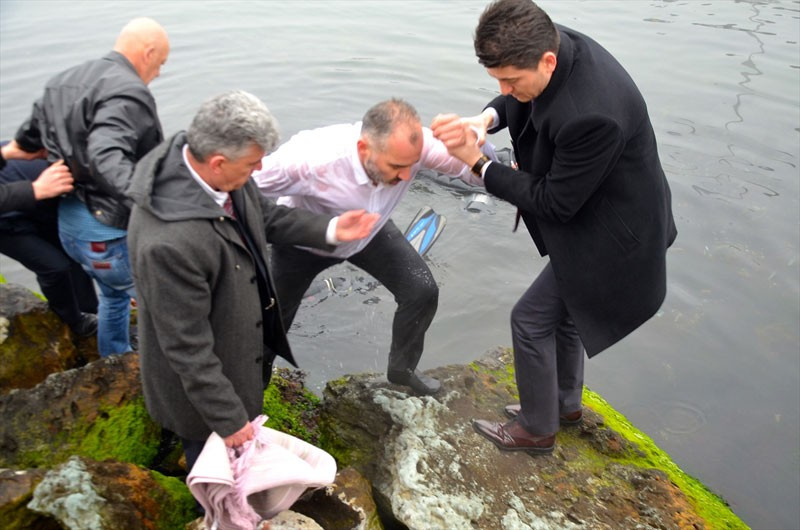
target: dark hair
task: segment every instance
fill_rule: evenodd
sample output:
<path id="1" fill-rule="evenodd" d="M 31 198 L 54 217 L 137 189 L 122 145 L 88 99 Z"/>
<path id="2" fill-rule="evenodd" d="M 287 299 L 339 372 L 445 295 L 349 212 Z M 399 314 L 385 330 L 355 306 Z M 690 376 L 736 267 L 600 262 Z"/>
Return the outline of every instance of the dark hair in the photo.
<path id="1" fill-rule="evenodd" d="M 385 148 L 386 141 L 398 126 L 408 124 L 416 125 L 421 121 L 415 108 L 403 99 L 393 98 L 374 105 L 365 114 L 362 121 L 361 133 L 381 151 Z M 412 137 L 408 140 L 413 143 L 417 142 L 416 133 L 412 132 Z"/>
<path id="2" fill-rule="evenodd" d="M 474 37 L 474 48 L 480 64 L 487 68 L 511 66 L 523 69 L 536 67 L 545 52 L 550 51 L 557 54 L 560 40 L 558 31 L 548 15 L 531 0 L 496 0 L 485 9 L 480 18 Z"/>

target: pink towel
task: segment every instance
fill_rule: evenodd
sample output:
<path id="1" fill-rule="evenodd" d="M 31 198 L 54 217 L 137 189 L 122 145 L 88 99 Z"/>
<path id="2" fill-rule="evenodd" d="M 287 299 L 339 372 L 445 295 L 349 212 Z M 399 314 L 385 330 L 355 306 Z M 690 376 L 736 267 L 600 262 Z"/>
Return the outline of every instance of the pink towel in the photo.
<path id="1" fill-rule="evenodd" d="M 290 435 L 263 426 L 267 416 L 260 416 L 251 422 L 256 432 L 255 439 L 244 444 L 238 451 L 226 447 L 222 438 L 214 432 L 210 435 L 187 480 L 187 485 L 194 496 L 206 511 L 205 520 L 206 527 L 227 530 L 255 529 L 262 519 L 269 519 L 288 508 L 309 488 L 321 487 L 333 483 L 336 473 L 336 463 L 332 456 L 321 449 Z"/>

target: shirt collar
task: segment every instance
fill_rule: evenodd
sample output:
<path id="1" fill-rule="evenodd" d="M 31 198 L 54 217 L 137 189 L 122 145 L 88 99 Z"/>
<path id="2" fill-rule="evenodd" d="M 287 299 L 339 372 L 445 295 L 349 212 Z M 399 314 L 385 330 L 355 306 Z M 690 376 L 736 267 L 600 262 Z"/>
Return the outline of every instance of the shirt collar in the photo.
<path id="1" fill-rule="evenodd" d="M 193 168 L 189 162 L 187 154 L 188 152 L 188 144 L 183 146 L 182 151 L 183 160 L 185 165 L 189 171 L 191 176 L 198 182 L 205 192 L 207 192 L 218 205 L 222 207 L 230 194 L 224 191 L 217 191 L 210 187 L 199 175 Z"/>

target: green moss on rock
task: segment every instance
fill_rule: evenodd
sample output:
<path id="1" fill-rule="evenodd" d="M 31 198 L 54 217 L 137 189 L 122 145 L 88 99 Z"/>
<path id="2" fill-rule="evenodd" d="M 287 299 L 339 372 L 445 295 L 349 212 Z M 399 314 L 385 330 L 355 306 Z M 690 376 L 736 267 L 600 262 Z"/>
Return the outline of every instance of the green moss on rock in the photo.
<path id="1" fill-rule="evenodd" d="M 172 477 L 165 476 L 155 471 L 150 471 L 151 476 L 161 488 L 152 492 L 154 498 L 158 504 L 165 507 L 157 526 L 157 530 L 171 530 L 186 527 L 184 526 L 198 517 L 195 511 L 195 501 L 189 489 L 182 480 Z"/>
<path id="2" fill-rule="evenodd" d="M 601 454 L 592 446 L 581 439 L 581 434 L 575 430 L 563 429 L 558 433 L 558 444 L 576 447 L 579 456 L 571 460 L 570 465 L 576 468 L 580 467 L 588 471 L 598 471 L 608 466 L 609 460 L 636 468 L 661 470 L 685 495 L 699 516 L 705 520 L 709 528 L 732 529 L 745 529 L 749 527 L 732 512 L 726 501 L 710 490 L 698 480 L 684 472 L 652 439 L 634 426 L 598 394 L 584 387 L 582 404 L 602 416 L 605 427 L 621 436 L 625 443 L 614 454 Z M 500 357 L 502 364 L 490 365 L 477 361 L 470 364 L 471 370 L 490 377 L 498 386 L 505 387 L 513 397 L 518 398 L 513 363 L 513 352 L 505 349 Z"/>
<path id="3" fill-rule="evenodd" d="M 274 372 L 269 385 L 264 393 L 263 404 L 263 411 L 269 418 L 265 425 L 316 445 L 319 438 L 318 420 L 319 398 L 305 388 L 303 380 L 304 376 L 303 372 L 280 369 Z"/>
<path id="4" fill-rule="evenodd" d="M 149 417 L 144 405 L 142 396 L 120 407 L 108 407 L 101 409 L 96 419 L 92 422 L 80 422 L 71 426 L 70 430 L 60 433 L 44 447 L 33 444 L 22 445 L 29 448 L 21 450 L 17 460 L 17 466 L 22 468 L 49 467 L 66 460 L 73 455 L 83 456 L 99 461 L 109 459 L 137 464 L 146 467 L 150 465 L 157 453 L 162 429 Z"/>

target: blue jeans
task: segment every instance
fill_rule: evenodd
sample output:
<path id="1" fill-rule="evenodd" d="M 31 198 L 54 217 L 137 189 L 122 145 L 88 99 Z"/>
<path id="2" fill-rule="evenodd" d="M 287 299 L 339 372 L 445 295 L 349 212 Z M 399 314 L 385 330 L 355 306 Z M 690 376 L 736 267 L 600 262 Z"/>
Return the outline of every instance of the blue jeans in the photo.
<path id="1" fill-rule="evenodd" d="M 131 299 L 136 297 L 132 273 L 129 262 L 127 241 L 126 237 L 100 242 L 83 241 L 61 231 L 59 235 L 66 253 L 82 266 L 85 271 L 96 281 L 100 290 L 98 317 L 98 332 L 97 337 L 99 354 L 103 357 L 113 354 L 131 351 L 130 340 L 130 309 Z"/>

